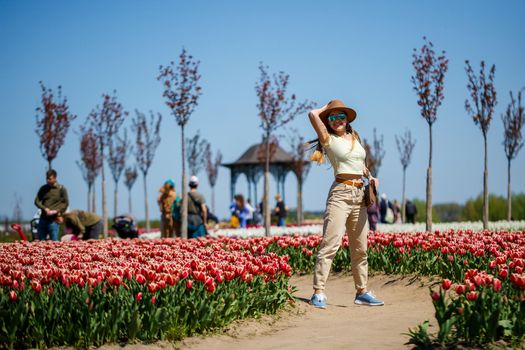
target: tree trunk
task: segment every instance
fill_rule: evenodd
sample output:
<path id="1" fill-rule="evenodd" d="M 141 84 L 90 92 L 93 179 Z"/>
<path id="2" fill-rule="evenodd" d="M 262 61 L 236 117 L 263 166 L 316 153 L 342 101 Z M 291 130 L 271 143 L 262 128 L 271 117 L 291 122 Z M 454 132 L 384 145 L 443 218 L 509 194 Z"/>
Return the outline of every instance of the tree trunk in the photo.
<path id="1" fill-rule="evenodd" d="M 511 199 L 512 201 L 511 186 L 511 160 L 512 159 L 508 158 L 508 174 L 507 203 L 507 220 L 510 221 L 512 220 L 512 204 Z"/>
<path id="2" fill-rule="evenodd" d="M 215 213 L 215 194 L 214 187 L 216 186 L 213 186 L 212 189 L 212 213 L 216 214 Z"/>
<path id="3" fill-rule="evenodd" d="M 143 177 L 144 193 L 145 208 L 146 228 L 146 232 L 149 232 L 150 230 L 149 210 L 148 200 L 147 187 L 147 183 L 146 179 L 147 175 L 146 173 L 143 173 Z"/>
<path id="4" fill-rule="evenodd" d="M 91 212 L 91 198 L 92 184 L 90 183 L 88 183 L 88 187 L 87 200 L 87 211 L 90 212 Z"/>
<path id="5" fill-rule="evenodd" d="M 303 223 L 303 215 L 302 196 L 302 179 L 298 175 L 297 180 L 297 222 L 299 225 Z"/>
<path id="6" fill-rule="evenodd" d="M 181 142 L 182 164 L 182 202 L 181 225 L 181 236 L 184 240 L 188 238 L 188 198 L 187 193 L 186 174 L 185 149 L 184 128 L 184 124 L 181 127 Z"/>
<path id="7" fill-rule="evenodd" d="M 104 238 L 108 238 L 108 212 L 107 208 L 106 187 L 106 181 L 105 177 L 104 166 L 101 167 L 102 183 L 102 201 L 103 221 L 103 230 Z"/>
<path id="8" fill-rule="evenodd" d="M 50 159 L 48 159 L 48 170 L 51 170 L 52 168 L 52 160 Z"/>
<path id="9" fill-rule="evenodd" d="M 401 212 L 402 219 L 402 223 L 405 223 L 406 219 L 406 207 L 405 209 L 406 203 L 405 197 L 406 181 L 406 167 L 403 167 L 403 178 L 402 193 Z"/>
<path id="10" fill-rule="evenodd" d="M 91 196 L 92 202 L 92 206 L 91 208 L 93 213 L 96 213 L 97 209 L 96 211 L 96 190 L 95 186 L 93 186 Z"/>
<path id="11" fill-rule="evenodd" d="M 271 222 L 271 215 L 269 205 L 269 180 L 270 148 L 270 144 L 269 142 L 270 136 L 267 133 L 265 143 L 265 158 L 264 181 L 264 187 L 263 204 L 264 220 L 265 230 L 265 234 L 268 238 L 270 236 Z"/>
<path id="12" fill-rule="evenodd" d="M 132 212 L 132 205 L 131 192 L 131 188 L 128 188 L 128 207 L 129 213 L 131 216 Z"/>
<path id="13" fill-rule="evenodd" d="M 114 216 L 112 217 L 117 217 L 118 215 L 118 182 L 115 182 L 114 197 Z"/>
<path id="14" fill-rule="evenodd" d="M 483 227 L 486 231 L 488 229 L 489 213 L 489 203 L 488 182 L 488 171 L 487 164 L 488 160 L 487 149 L 487 138 L 484 133 L 484 162 L 483 185 Z"/>
<path id="15" fill-rule="evenodd" d="M 429 123 L 429 165 L 427 171 L 426 194 L 426 232 L 432 232 L 432 125 L 433 124 Z"/>

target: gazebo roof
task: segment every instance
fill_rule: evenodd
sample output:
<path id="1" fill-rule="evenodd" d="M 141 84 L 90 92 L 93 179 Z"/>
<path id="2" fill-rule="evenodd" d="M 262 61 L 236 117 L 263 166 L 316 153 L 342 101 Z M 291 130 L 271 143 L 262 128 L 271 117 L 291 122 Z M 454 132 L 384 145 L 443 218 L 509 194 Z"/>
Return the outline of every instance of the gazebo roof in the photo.
<path id="1" fill-rule="evenodd" d="M 222 164 L 224 166 L 230 168 L 238 166 L 247 165 L 257 165 L 262 164 L 258 157 L 260 147 L 264 147 L 264 143 L 259 143 L 261 144 L 256 144 L 249 147 L 235 162 Z M 281 163 L 279 164 L 288 163 L 292 163 L 293 159 L 291 155 L 284 150 L 278 145 L 275 153 L 271 158 L 270 163 L 272 164 Z M 260 150 L 263 151 L 263 149 Z"/>

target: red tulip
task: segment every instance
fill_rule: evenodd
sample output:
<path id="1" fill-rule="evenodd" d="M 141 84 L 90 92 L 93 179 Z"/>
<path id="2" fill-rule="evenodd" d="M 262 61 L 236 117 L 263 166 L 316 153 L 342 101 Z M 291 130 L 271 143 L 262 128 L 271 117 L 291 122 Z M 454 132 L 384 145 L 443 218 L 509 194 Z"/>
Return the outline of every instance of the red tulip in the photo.
<path id="1" fill-rule="evenodd" d="M 10 291 L 9 293 L 9 297 L 11 301 L 16 301 L 17 299 L 17 295 L 15 291 Z"/>
<path id="2" fill-rule="evenodd" d="M 444 290 L 448 290 L 451 286 L 452 285 L 452 281 L 448 279 L 444 279 L 442 282 L 442 286 Z"/>
<path id="3" fill-rule="evenodd" d="M 494 291 L 498 292 L 502 289 L 502 285 L 500 280 L 496 278 L 494 278 L 493 281 L 493 287 Z"/>
<path id="4" fill-rule="evenodd" d="M 148 285 L 148 290 L 152 293 L 153 293 L 157 290 L 158 284 L 153 282 Z"/>
<path id="5" fill-rule="evenodd" d="M 142 292 L 140 292 L 136 295 L 135 299 L 137 302 L 141 300 L 142 298 Z"/>
<path id="6" fill-rule="evenodd" d="M 434 290 L 431 294 L 432 299 L 435 301 L 437 301 L 441 299 L 441 294 L 439 292 L 435 291 Z"/>
<path id="7" fill-rule="evenodd" d="M 465 289 L 466 289 L 464 285 L 457 285 L 455 288 L 455 292 L 459 295 L 463 294 L 464 292 L 465 294 Z"/>
<path id="8" fill-rule="evenodd" d="M 136 278 L 136 281 L 140 284 L 144 284 L 146 282 L 146 278 L 141 274 L 137 274 L 135 278 Z"/>
<path id="9" fill-rule="evenodd" d="M 186 283 L 186 289 L 192 289 L 193 285 L 193 280 L 187 280 Z"/>
<path id="10" fill-rule="evenodd" d="M 467 294 L 467 299 L 470 301 L 472 301 L 476 299 L 478 294 L 476 293 L 478 292 L 472 291 L 468 293 Z"/>
<path id="11" fill-rule="evenodd" d="M 212 293 L 216 290 L 216 286 L 215 283 L 210 283 L 212 284 L 207 284 L 206 287 L 207 291 L 211 293 Z"/>
<path id="12" fill-rule="evenodd" d="M 36 293 L 40 293 L 42 289 L 42 287 L 39 281 L 31 281 L 31 287 Z"/>
<path id="13" fill-rule="evenodd" d="M 155 304 L 157 300 L 155 296 L 152 296 L 151 299 L 151 304 Z"/>

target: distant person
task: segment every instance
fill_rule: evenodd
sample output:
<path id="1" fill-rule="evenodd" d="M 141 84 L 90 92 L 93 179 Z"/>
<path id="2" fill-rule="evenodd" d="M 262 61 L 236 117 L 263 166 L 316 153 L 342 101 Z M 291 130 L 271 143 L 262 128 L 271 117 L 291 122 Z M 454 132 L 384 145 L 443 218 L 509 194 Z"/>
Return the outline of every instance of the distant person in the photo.
<path id="1" fill-rule="evenodd" d="M 134 217 L 130 214 L 122 214 L 113 218 L 112 228 L 116 231 L 118 236 L 123 239 L 130 238 L 130 239 L 134 238 L 138 238 L 138 229 Z"/>
<path id="2" fill-rule="evenodd" d="M 262 225 L 264 222 L 264 209 L 263 211 L 264 205 L 262 200 L 257 207 L 257 212 L 256 210 L 254 221 L 255 219 L 256 225 Z"/>
<path id="3" fill-rule="evenodd" d="M 174 221 L 172 215 L 172 209 L 173 203 L 176 199 L 175 182 L 171 179 L 167 179 L 159 191 L 159 196 L 157 202 L 158 203 L 161 215 L 161 238 L 170 238 L 174 237 L 175 232 Z"/>
<path id="4" fill-rule="evenodd" d="M 399 202 L 396 200 L 395 199 L 392 205 L 393 217 L 393 223 L 399 224 L 400 222 L 401 224 L 401 212 Z"/>
<path id="5" fill-rule="evenodd" d="M 385 193 L 382 193 L 381 195 L 379 204 L 380 208 L 380 222 L 382 223 L 386 223 L 386 216 L 388 207 L 387 196 Z"/>
<path id="6" fill-rule="evenodd" d="M 205 204 L 205 199 L 203 195 L 197 191 L 199 180 L 197 176 L 194 175 L 190 177 L 189 185 L 190 189 L 188 193 L 188 238 L 196 238 L 204 236 L 207 234 L 205 223 L 207 222 L 207 207 Z"/>
<path id="7" fill-rule="evenodd" d="M 285 204 L 280 194 L 276 194 L 275 196 L 275 200 L 277 201 L 276 205 L 274 209 L 274 212 L 277 217 L 278 221 L 277 225 L 280 226 L 286 226 L 286 218 L 288 210 L 288 208 Z"/>
<path id="8" fill-rule="evenodd" d="M 233 203 L 230 206 L 231 215 L 238 221 L 238 227 L 243 228 L 247 228 L 247 219 L 250 212 L 249 211 L 246 205 L 246 203 L 242 194 L 235 195 Z M 233 224 L 236 220 L 231 220 Z M 231 225 L 234 226 L 236 225 Z"/>
<path id="9" fill-rule="evenodd" d="M 380 209 L 378 203 L 376 202 L 367 208 L 367 209 L 369 228 L 372 231 L 376 231 L 377 227 L 377 223 L 379 222 L 380 213 Z"/>
<path id="10" fill-rule="evenodd" d="M 37 194 L 34 202 L 37 208 L 41 209 L 41 213 L 37 227 L 38 237 L 39 240 L 46 240 L 49 236 L 51 240 L 58 241 L 58 236 L 59 226 L 56 222 L 56 219 L 59 214 L 63 214 L 67 209 L 69 204 L 67 189 L 62 185 L 58 184 L 57 179 L 57 174 L 55 170 L 51 169 L 46 172 L 46 179 L 47 183 L 40 188 Z"/>
<path id="11" fill-rule="evenodd" d="M 247 220 L 247 224 L 249 225 L 253 225 L 254 223 L 254 215 L 256 210 L 255 209 L 251 204 L 251 200 L 248 198 L 246 201 L 245 205 L 248 211 Z"/>
<path id="12" fill-rule="evenodd" d="M 414 224 L 415 223 L 415 219 L 417 215 L 417 208 L 413 202 L 409 200 L 407 200 L 405 207 L 406 222 Z"/>
<path id="13" fill-rule="evenodd" d="M 65 227 L 64 231 L 66 235 L 72 234 L 78 239 L 84 240 L 95 239 L 99 239 L 103 231 L 103 225 L 102 218 L 95 213 L 79 210 L 74 210 L 63 214 L 59 214 L 56 219 L 56 221 L 59 225 L 63 223 Z"/>
<path id="14" fill-rule="evenodd" d="M 206 225 L 212 224 L 217 228 L 218 228 L 219 220 L 217 216 L 213 213 L 212 213 L 209 208 L 205 203 L 206 207 L 207 215 L 207 220 Z"/>

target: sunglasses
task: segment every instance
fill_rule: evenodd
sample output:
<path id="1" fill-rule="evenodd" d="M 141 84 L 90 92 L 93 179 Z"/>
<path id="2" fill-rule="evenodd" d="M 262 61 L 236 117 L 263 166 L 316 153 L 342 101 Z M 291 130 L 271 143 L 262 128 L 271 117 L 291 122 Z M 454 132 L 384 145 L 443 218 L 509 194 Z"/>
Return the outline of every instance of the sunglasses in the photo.
<path id="1" fill-rule="evenodd" d="M 338 120 L 345 120 L 346 118 L 346 114 L 342 113 L 341 113 L 337 115 L 332 115 L 328 116 L 328 120 L 331 122 Z"/>

